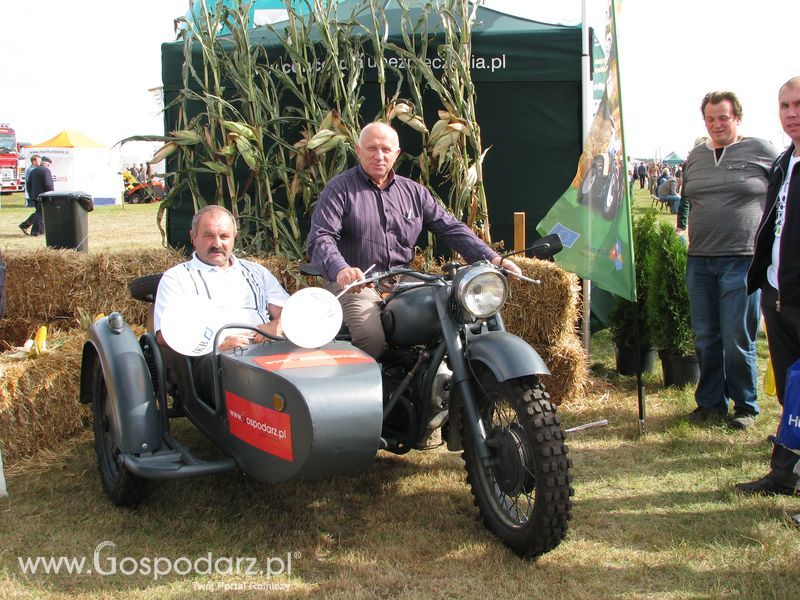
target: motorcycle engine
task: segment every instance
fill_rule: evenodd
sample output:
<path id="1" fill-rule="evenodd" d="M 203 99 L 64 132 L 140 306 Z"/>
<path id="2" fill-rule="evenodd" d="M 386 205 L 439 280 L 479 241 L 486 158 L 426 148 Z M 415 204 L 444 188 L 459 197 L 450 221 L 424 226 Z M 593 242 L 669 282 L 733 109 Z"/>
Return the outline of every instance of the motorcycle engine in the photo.
<path id="1" fill-rule="evenodd" d="M 451 383 L 453 373 L 443 361 L 438 368 L 431 387 L 431 413 L 427 428 L 430 431 L 442 426 L 447 419 L 449 406 Z"/>

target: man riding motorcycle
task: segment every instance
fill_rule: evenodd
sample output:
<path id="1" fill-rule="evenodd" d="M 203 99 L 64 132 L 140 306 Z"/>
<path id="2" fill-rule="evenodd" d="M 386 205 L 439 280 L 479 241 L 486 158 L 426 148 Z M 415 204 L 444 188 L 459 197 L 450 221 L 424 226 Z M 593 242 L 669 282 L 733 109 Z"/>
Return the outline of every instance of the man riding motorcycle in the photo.
<path id="1" fill-rule="evenodd" d="M 326 280 L 326 289 L 338 295 L 346 285 L 363 279 L 366 269 L 374 268 L 378 271 L 407 266 L 413 258 L 416 241 L 423 226 L 471 263 L 485 258 L 515 274 L 521 274 L 519 267 L 510 260 L 502 258 L 477 237 L 468 227 L 441 207 L 427 189 L 411 180 L 395 174 L 392 168 L 401 152 L 397 133 L 389 124 L 375 122 L 367 125 L 362 129 L 356 151 L 360 164 L 331 179 L 321 194 L 313 215 L 307 245 L 311 262 Z M 380 318 L 380 295 L 373 289 L 356 286 L 340 297 L 345 323 L 351 332 L 353 344 L 377 358 L 384 351 L 385 339 Z"/>

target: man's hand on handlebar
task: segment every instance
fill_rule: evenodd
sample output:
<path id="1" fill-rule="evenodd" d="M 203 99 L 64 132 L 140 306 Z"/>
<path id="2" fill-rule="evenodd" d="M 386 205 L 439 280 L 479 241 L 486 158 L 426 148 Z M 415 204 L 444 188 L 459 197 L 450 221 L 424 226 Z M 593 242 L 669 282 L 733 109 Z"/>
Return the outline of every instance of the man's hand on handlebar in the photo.
<path id="1" fill-rule="evenodd" d="M 497 255 L 491 262 L 492 264 L 505 270 L 513 274 L 518 275 L 522 275 L 522 272 L 519 266 L 515 263 L 507 258 L 503 258 Z"/>
<path id="2" fill-rule="evenodd" d="M 354 282 L 362 280 L 366 278 L 365 272 L 358 268 L 348 267 L 339 271 L 336 276 L 336 281 L 343 289 Z M 348 289 L 346 293 L 360 293 L 364 287 L 373 287 L 372 283 L 365 286 L 354 286 Z"/>

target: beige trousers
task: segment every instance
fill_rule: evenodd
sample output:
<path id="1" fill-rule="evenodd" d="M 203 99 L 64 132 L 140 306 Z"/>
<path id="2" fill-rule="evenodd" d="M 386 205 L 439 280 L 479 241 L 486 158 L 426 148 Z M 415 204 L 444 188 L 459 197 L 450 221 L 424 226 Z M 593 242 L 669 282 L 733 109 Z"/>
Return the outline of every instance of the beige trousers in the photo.
<path id="1" fill-rule="evenodd" d="M 358 293 L 345 293 L 339 298 L 343 312 L 343 320 L 350 332 L 353 345 L 361 349 L 375 358 L 379 357 L 385 349 L 385 339 L 381 319 L 381 309 L 379 304 L 382 299 L 376 288 L 364 288 Z M 337 296 L 342 288 L 337 282 L 329 282 L 325 284 L 325 289 Z"/>

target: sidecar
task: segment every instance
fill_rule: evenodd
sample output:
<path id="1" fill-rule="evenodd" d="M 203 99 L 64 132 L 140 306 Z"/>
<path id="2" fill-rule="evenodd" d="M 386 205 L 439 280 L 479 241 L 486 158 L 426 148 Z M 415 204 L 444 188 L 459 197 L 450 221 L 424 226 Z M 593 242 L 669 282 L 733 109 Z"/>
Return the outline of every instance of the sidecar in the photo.
<path id="1" fill-rule="evenodd" d="M 116 505 L 133 505 L 141 500 L 144 479 L 174 479 L 229 471 L 237 468 L 256 480 L 275 483 L 297 478 L 315 479 L 369 469 L 379 448 L 382 422 L 382 390 L 380 368 L 372 358 L 347 342 L 335 341 L 313 350 L 298 347 L 286 340 L 256 344 L 228 353 L 214 353 L 214 390 L 195 390 L 193 373 L 197 359 L 182 355 L 157 341 L 152 331 L 137 337 L 120 313 L 113 313 L 93 323 L 83 349 L 80 391 L 81 402 L 93 404 L 95 444 L 103 488 Z M 184 416 L 216 445 L 225 457 L 214 460 L 200 460 L 171 433 L 170 419 Z"/>

